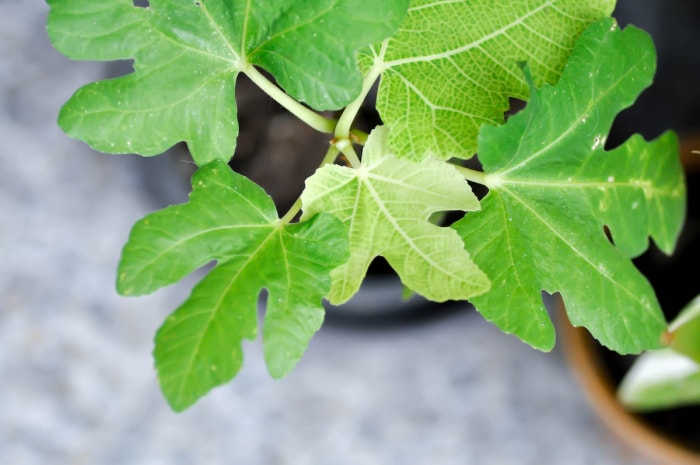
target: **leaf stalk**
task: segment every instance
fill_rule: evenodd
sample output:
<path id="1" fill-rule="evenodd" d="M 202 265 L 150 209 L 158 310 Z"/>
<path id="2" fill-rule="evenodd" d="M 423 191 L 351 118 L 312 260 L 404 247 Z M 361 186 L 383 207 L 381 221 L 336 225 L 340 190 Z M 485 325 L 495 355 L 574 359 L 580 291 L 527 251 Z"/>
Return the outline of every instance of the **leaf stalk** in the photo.
<path id="1" fill-rule="evenodd" d="M 336 138 L 349 138 L 352 131 L 352 125 L 362 105 L 366 99 L 374 84 L 381 74 L 383 68 L 375 65 L 364 78 L 361 92 L 355 100 L 346 106 L 337 122 L 334 133 Z"/>
<path id="2" fill-rule="evenodd" d="M 288 95 L 253 66 L 250 65 L 241 71 L 261 89 L 274 100 L 309 126 L 319 132 L 332 134 L 336 128 L 337 124 L 336 120 L 325 117 L 308 108 Z"/>
<path id="3" fill-rule="evenodd" d="M 297 215 L 302 209 L 302 204 L 301 197 L 299 197 L 285 214 L 285 215 L 280 218 L 278 224 L 283 225 L 289 224 L 295 219 Z M 331 144 L 319 166 L 319 168 L 327 164 L 334 162 L 338 156 L 339 152 L 338 148 L 335 145 Z"/>
<path id="4" fill-rule="evenodd" d="M 489 187 L 489 176 L 487 173 L 469 168 L 454 164 L 453 165 L 462 175 L 468 181 L 474 182 L 485 186 Z"/>

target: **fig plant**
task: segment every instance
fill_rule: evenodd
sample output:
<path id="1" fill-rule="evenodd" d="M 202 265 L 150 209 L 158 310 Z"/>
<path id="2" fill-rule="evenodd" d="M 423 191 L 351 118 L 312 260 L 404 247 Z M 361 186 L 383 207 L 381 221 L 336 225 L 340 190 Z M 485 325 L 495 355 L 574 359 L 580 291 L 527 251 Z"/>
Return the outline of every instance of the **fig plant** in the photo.
<path id="1" fill-rule="evenodd" d="M 631 262 L 648 247 L 650 237 L 665 252 L 671 254 L 684 218 L 685 190 L 676 137 L 671 131 L 650 142 L 636 136 L 610 150 L 605 142 L 616 114 L 632 104 L 653 79 L 656 57 L 651 37 L 633 25 L 620 30 L 612 16 L 615 0 L 382 0 L 155 0 L 137 5 L 131 0 L 47 0 L 50 7 L 47 29 L 55 49 L 76 60 L 134 60 L 131 74 L 84 85 L 64 104 L 57 121 L 64 131 L 101 152 L 154 156 L 183 141 L 197 166 L 188 202 L 151 213 L 134 225 L 118 266 L 117 291 L 126 296 L 144 295 L 176 282 L 211 261 L 216 263 L 156 333 L 154 357 L 163 393 L 174 410 L 185 410 L 211 389 L 233 379 L 243 363 L 242 341 L 258 336 L 258 296 L 268 292 L 262 330 L 265 360 L 272 377 L 284 377 L 296 364 L 324 319 L 323 299 L 338 306 L 356 294 L 372 260 L 384 256 L 408 289 L 434 301 L 469 300 L 485 318 L 538 350 L 551 350 L 556 333 L 542 300 L 542 291 L 562 294 L 572 323 L 584 326 L 605 345 L 623 354 L 658 348 L 666 323 L 651 285 Z M 280 215 L 266 191 L 229 167 L 239 131 L 234 87 L 241 73 L 303 122 L 328 136 L 327 154 L 292 208 Z M 353 127 L 359 111 L 374 88 L 381 123 L 367 134 Z M 461 212 L 462 218 L 450 224 L 432 221 L 436 213 Z M 505 119 L 512 98 L 529 102 L 523 110 Z M 476 183 L 489 189 L 481 200 L 471 190 Z"/>

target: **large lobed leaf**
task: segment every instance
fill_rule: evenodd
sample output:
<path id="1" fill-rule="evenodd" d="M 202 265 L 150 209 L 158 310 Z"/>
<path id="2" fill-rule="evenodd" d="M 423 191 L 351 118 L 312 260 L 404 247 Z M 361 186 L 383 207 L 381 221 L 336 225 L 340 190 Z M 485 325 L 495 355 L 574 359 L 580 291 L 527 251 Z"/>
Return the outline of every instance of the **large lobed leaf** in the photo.
<path id="1" fill-rule="evenodd" d="M 629 260 L 647 248 L 649 235 L 668 254 L 673 248 L 683 222 L 685 190 L 675 134 L 667 133 L 650 143 L 637 136 L 610 152 L 603 148 L 615 114 L 633 103 L 640 92 L 652 82 L 656 59 L 650 36 L 633 26 L 620 31 L 611 18 L 594 23 L 581 37 L 558 84 L 534 90 L 528 107 L 501 127 L 485 126 L 479 136 L 479 154 L 491 192 L 483 199 L 481 212 L 469 214 L 456 225 L 475 261 L 495 283 L 490 293 L 471 300 L 487 319 L 539 349 L 550 349 L 554 343 L 554 330 L 541 300 L 540 291 L 561 292 L 572 324 L 585 326 L 603 344 L 623 354 L 656 347 L 666 324 L 651 286 Z M 613 241 L 606 238 L 606 226 Z"/>
<path id="2" fill-rule="evenodd" d="M 347 259 L 347 230 L 341 222 L 329 215 L 317 215 L 302 223 L 283 225 L 278 219 L 273 202 L 257 185 L 233 172 L 224 162 L 213 162 L 199 169 L 193 177 L 193 190 L 188 203 L 169 207 L 146 217 L 135 225 L 123 252 L 119 268 L 118 289 L 124 295 L 144 294 L 175 282 L 212 259 L 219 262 L 194 289 L 191 295 L 165 322 L 157 334 L 154 355 L 163 393 L 175 410 L 183 410 L 211 389 L 232 379 L 242 365 L 242 340 L 256 338 L 258 298 L 262 289 L 267 289 L 268 295 L 263 331 L 265 358 L 272 377 L 283 377 L 299 360 L 313 334 L 320 328 L 324 315 L 321 300 L 330 288 L 330 271 Z"/>
<path id="3" fill-rule="evenodd" d="M 60 126 L 70 135 L 85 141 L 98 150 L 114 153 L 158 154 L 179 141 L 186 141 L 195 160 L 200 166 L 214 159 L 228 160 L 234 151 L 238 128 L 236 117 L 235 86 L 236 76 L 253 64 L 268 70 L 291 96 L 319 110 L 342 108 L 360 93 L 362 79 L 355 56 L 358 49 L 390 36 L 404 17 L 409 0 L 297 0 L 228 1 L 224 0 L 151 0 L 149 8 L 134 7 L 132 0 L 46 0 L 51 7 L 47 28 L 53 44 L 60 51 L 73 59 L 92 60 L 135 59 L 134 73 L 119 78 L 92 83 L 80 89 L 64 106 L 59 117 Z"/>
<path id="4" fill-rule="evenodd" d="M 332 286 L 328 299 L 336 305 L 347 300 L 358 290 L 370 263 L 378 255 L 383 256 L 397 272 L 404 284 L 415 292 L 435 301 L 467 299 L 487 291 L 490 284 L 487 278 L 477 266 L 473 264 L 460 239 L 453 230 L 429 223 L 431 213 L 453 210 L 463 211 L 479 209 L 479 203 L 469 186 L 453 167 L 434 159 L 426 159 L 419 163 L 397 158 L 388 151 L 386 144 L 387 129 L 380 126 L 371 133 L 363 153 L 362 166 L 357 169 L 334 165 L 326 165 L 308 179 L 302 198 L 306 217 L 319 212 L 331 213 L 348 225 L 350 240 L 350 260 L 332 272 Z"/>
<path id="5" fill-rule="evenodd" d="M 615 6 L 615 0 L 517 0 L 505 1 L 483 0 L 413 0 L 405 20 L 395 36 L 364 51 L 364 65 L 383 71 L 376 104 L 385 124 L 391 127 L 390 146 L 398 156 L 421 159 L 429 154 L 444 159 L 455 157 L 465 159 L 472 157 L 476 151 L 476 138 L 482 123 L 503 123 L 503 113 L 508 109 L 509 97 L 528 98 L 528 87 L 516 63 L 528 61 L 537 84 L 557 82 L 577 37 L 593 21 L 609 15 Z"/>

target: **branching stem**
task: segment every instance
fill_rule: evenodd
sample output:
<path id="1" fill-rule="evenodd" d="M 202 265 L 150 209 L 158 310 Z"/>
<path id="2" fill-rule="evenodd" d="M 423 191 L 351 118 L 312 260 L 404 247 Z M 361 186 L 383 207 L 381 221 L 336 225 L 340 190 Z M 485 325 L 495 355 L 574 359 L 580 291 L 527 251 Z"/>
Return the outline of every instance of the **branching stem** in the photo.
<path id="1" fill-rule="evenodd" d="M 353 143 L 363 144 L 367 141 L 368 134 L 351 127 L 362 105 L 375 82 L 381 74 L 381 66 L 374 66 L 365 77 L 360 95 L 344 109 L 339 120 L 326 118 L 303 105 L 288 95 L 253 66 L 249 65 L 242 71 L 247 77 L 268 95 L 286 109 L 312 128 L 323 133 L 333 133 L 335 137 L 319 167 L 329 163 L 333 163 L 341 152 L 352 167 L 358 167 L 362 164 L 354 148 Z M 299 197 L 279 221 L 281 225 L 287 224 L 293 221 L 302 209 L 301 197 Z"/>

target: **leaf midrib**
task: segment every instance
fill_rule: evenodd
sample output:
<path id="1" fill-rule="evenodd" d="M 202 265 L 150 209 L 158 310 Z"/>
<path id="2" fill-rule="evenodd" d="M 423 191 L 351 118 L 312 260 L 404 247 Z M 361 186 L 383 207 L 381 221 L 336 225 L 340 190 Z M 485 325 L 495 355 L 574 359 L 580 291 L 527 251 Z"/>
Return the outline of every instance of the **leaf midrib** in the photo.
<path id="1" fill-rule="evenodd" d="M 159 269 L 157 262 L 162 260 L 165 255 L 169 254 L 175 249 L 188 242 L 193 241 L 202 236 L 213 233 L 223 231 L 232 231 L 249 229 L 253 230 L 257 229 L 274 228 L 270 225 L 265 224 L 263 225 L 230 225 L 210 228 L 188 235 L 181 239 L 174 242 L 140 267 L 140 271 L 136 274 L 132 276 L 131 280 L 135 282 L 143 282 L 143 280 L 139 277 L 145 273 L 152 274 L 151 268 Z M 220 259 L 227 256 L 223 255 L 219 257 L 208 257 L 204 262 L 214 259 Z M 231 249 L 230 253 L 233 254 L 235 251 Z"/>
<path id="2" fill-rule="evenodd" d="M 530 162 L 548 152 L 555 146 L 569 137 L 579 126 L 581 120 L 595 108 L 596 108 L 603 99 L 608 97 L 616 92 L 622 81 L 627 79 L 631 75 L 637 73 L 641 64 L 647 61 L 648 53 L 644 53 L 634 65 L 628 66 L 626 72 L 622 74 L 605 89 L 598 93 L 595 99 L 588 100 L 588 104 L 580 111 L 575 114 L 568 128 L 557 137 L 523 160 L 511 167 L 493 174 L 500 177 L 513 171 L 517 171 L 525 166 Z M 523 141 L 526 137 L 523 137 L 519 140 Z M 558 85 L 563 85 L 561 80 Z"/>
<path id="3" fill-rule="evenodd" d="M 513 21 L 486 35 L 477 40 L 454 49 L 443 52 L 420 56 L 416 56 L 391 60 L 384 63 L 386 67 L 393 67 L 420 62 L 428 62 L 446 58 L 466 52 L 483 44 L 505 33 L 509 30 L 523 23 L 523 22 L 546 8 L 553 6 L 557 0 L 549 0 L 549 1 L 517 18 Z"/>
<path id="4" fill-rule="evenodd" d="M 279 234 L 280 230 L 273 227 L 270 233 L 253 251 L 239 268 L 232 276 L 224 290 L 219 297 L 213 307 L 209 317 L 206 321 L 204 328 L 201 332 L 191 356 L 188 361 L 186 368 L 181 372 L 186 374 L 182 377 L 187 380 L 191 380 L 194 365 L 199 356 L 203 342 L 205 338 L 204 334 L 207 334 L 214 321 L 216 316 L 221 311 L 223 299 L 228 295 L 231 289 L 236 283 L 241 274 L 245 271 L 253 260 L 266 246 L 270 239 Z M 177 394 L 178 399 L 182 399 L 185 386 L 189 386 L 189 381 L 180 384 Z"/>
<path id="5" fill-rule="evenodd" d="M 587 256 L 569 241 L 552 225 L 550 225 L 546 218 L 539 214 L 536 208 L 532 206 L 523 198 L 517 195 L 516 192 L 512 191 L 506 187 L 501 187 L 501 191 L 520 204 L 537 220 L 541 223 L 544 228 L 549 231 L 560 240 L 567 245 L 569 249 L 586 262 L 589 266 L 607 279 L 612 284 L 616 287 L 622 290 L 631 297 L 643 307 L 648 308 L 630 289 L 624 286 L 618 281 L 614 280 L 612 276 L 607 272 L 603 272 L 599 269 L 598 264 L 593 263 Z M 533 230 L 536 228 L 530 228 Z"/>
<path id="6" fill-rule="evenodd" d="M 362 181 L 359 183 L 360 189 L 364 185 L 367 189 L 370 195 L 382 214 L 391 225 L 396 232 L 403 238 L 407 245 L 419 255 L 427 263 L 432 267 L 447 276 L 463 281 L 460 276 L 455 274 L 451 271 L 447 270 L 438 263 L 434 262 L 431 258 L 424 253 L 422 249 L 417 246 L 410 235 L 401 227 L 399 223 L 390 212 L 385 207 L 384 203 L 381 198 L 375 190 L 370 181 Z M 425 226 L 430 226 L 427 222 Z"/>

